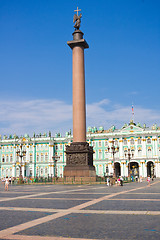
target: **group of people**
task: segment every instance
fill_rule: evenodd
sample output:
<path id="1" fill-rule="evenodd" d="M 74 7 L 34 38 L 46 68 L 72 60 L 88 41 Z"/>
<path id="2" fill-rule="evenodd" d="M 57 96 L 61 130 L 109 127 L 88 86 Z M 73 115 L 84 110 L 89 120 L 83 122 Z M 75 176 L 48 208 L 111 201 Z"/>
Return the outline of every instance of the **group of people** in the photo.
<path id="1" fill-rule="evenodd" d="M 115 179 L 115 185 L 118 186 L 123 186 L 123 178 L 124 177 L 120 176 L 119 177 Z M 106 182 L 107 186 L 112 186 L 114 183 L 112 178 L 111 180 L 108 176 Z"/>
<path id="2" fill-rule="evenodd" d="M 123 178 L 124 177 L 120 176 L 119 177 L 115 179 L 115 181 L 112 180 L 114 179 L 107 177 L 106 182 L 107 186 L 111 186 L 115 183 L 116 186 L 123 186 Z M 135 176 L 135 181 L 138 182 L 142 183 L 143 178 L 142 177 L 141 175 L 138 179 L 138 176 Z M 151 179 L 153 182 L 154 178 L 152 175 L 152 177 L 148 176 L 147 179 L 148 186 L 150 186 Z M 131 175 L 131 180 L 134 181 L 133 175 L 132 177 Z"/>

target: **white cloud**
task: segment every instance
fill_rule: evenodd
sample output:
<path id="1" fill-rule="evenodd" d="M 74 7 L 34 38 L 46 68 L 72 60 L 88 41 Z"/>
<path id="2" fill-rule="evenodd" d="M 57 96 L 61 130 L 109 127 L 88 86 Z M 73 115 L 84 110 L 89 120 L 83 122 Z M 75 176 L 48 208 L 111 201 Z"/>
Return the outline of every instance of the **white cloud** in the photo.
<path id="1" fill-rule="evenodd" d="M 11 134 L 15 133 L 20 134 L 28 133 L 39 132 L 47 131 L 55 129 L 56 133 L 55 125 L 57 127 L 57 131 L 62 129 L 60 126 L 66 123 L 72 119 L 72 106 L 61 101 L 55 100 L 33 100 L 29 101 L 0 101 L 0 127 L 1 125 L 0 132 L 3 134 Z M 65 129 L 68 130 L 70 129 Z"/>
<path id="2" fill-rule="evenodd" d="M 22 135 L 26 133 L 33 134 L 33 132 L 39 133 L 43 133 L 51 130 L 52 133 L 59 132 L 63 133 L 63 134 L 71 128 L 72 128 L 72 105 L 59 100 L 50 100 L 41 99 L 37 100 L 23 101 L 18 100 L 6 101 L 0 101 L 0 134 L 4 135 L 15 134 Z M 88 104 L 87 107 L 87 126 L 96 126 L 98 127 L 102 125 L 106 129 L 115 124 L 118 129 L 126 122 L 127 124 L 131 118 L 131 106 L 123 106 L 119 104 L 113 105 L 107 98 L 96 103 Z M 160 111 L 144 108 L 140 106 L 134 106 L 135 116 L 135 122 L 140 122 L 142 125 L 144 122 L 150 126 L 154 123 L 159 124 L 160 115 Z"/>

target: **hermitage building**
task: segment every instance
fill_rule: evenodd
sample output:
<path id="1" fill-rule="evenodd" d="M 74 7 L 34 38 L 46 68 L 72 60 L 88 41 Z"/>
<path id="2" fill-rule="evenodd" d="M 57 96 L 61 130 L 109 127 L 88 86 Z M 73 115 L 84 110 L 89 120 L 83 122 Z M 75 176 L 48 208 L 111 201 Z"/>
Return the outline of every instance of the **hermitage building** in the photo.
<path id="1" fill-rule="evenodd" d="M 92 145 L 94 150 L 93 160 L 97 176 L 113 176 L 113 169 L 115 169 L 116 176 L 128 177 L 130 171 L 131 176 L 145 177 L 150 176 L 160 177 L 160 128 L 155 124 L 150 128 L 145 125 L 136 124 L 131 120 L 129 124 L 125 124 L 121 129 L 116 129 L 114 125 L 110 129 L 106 130 L 102 127 L 97 128 L 95 127 L 88 127 L 87 132 L 87 141 L 91 147 Z M 23 177 L 63 177 L 63 171 L 66 164 L 66 152 L 65 154 L 66 145 L 70 145 L 73 139 L 71 131 L 66 133 L 65 137 L 62 137 L 60 133 L 56 134 L 54 138 L 50 135 L 44 134 L 35 135 L 31 137 L 27 134 L 22 137 L 15 136 L 4 136 L 0 138 L 0 178 L 7 177 L 5 176 L 19 177 L 21 169 Z M 19 154 L 20 150 L 25 153 L 23 156 Z M 114 147 L 114 154 L 113 151 L 113 145 Z"/>

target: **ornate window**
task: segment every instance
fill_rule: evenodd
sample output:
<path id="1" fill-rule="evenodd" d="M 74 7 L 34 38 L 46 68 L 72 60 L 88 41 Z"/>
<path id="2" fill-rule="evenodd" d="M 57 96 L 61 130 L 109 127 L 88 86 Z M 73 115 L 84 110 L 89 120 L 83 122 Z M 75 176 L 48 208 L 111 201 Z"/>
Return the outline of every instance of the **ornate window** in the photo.
<path id="1" fill-rule="evenodd" d="M 102 145 L 102 141 L 99 141 L 99 147 L 103 146 Z"/>
<path id="2" fill-rule="evenodd" d="M 151 148 L 148 148 L 148 157 L 152 157 L 152 152 Z"/>
<path id="3" fill-rule="evenodd" d="M 127 145 L 127 140 L 125 138 L 123 141 L 124 146 L 125 145 Z"/>
<path id="4" fill-rule="evenodd" d="M 40 173 L 42 177 L 43 174 L 43 168 L 41 168 Z"/>
<path id="5" fill-rule="evenodd" d="M 141 144 L 141 139 L 138 139 L 138 144 Z"/>
<path id="6" fill-rule="evenodd" d="M 147 144 L 151 144 L 151 139 L 149 137 L 147 140 Z"/>
<path id="7" fill-rule="evenodd" d="M 142 155 L 142 150 L 140 149 L 138 149 L 138 156 L 141 157 Z"/>
<path id="8" fill-rule="evenodd" d="M 33 156 L 34 155 L 30 154 L 30 162 L 34 161 L 33 160 Z"/>
<path id="9" fill-rule="evenodd" d="M 134 139 L 131 139 L 130 142 L 131 145 L 135 144 L 134 143 Z"/>
<path id="10" fill-rule="evenodd" d="M 105 141 L 105 145 L 107 148 L 108 144 L 108 141 Z"/>
<path id="11" fill-rule="evenodd" d="M 114 144 L 117 146 L 118 144 L 118 140 L 115 140 Z"/>
<path id="12" fill-rule="evenodd" d="M 41 154 L 41 162 L 43 162 L 44 158 L 44 156 L 42 152 Z"/>

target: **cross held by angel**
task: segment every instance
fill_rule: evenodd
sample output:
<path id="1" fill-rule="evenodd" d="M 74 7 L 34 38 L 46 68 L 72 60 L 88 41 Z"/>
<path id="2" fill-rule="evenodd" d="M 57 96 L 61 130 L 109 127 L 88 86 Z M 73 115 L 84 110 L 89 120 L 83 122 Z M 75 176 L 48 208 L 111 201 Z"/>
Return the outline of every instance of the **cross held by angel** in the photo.
<path id="1" fill-rule="evenodd" d="M 74 27 L 77 31 L 80 27 L 80 26 L 82 14 L 78 15 L 79 10 L 80 11 L 82 10 L 80 9 L 78 9 L 78 6 L 76 11 L 75 9 L 74 11 L 78 13 L 77 14 L 74 14 L 73 21 L 73 23 L 75 23 Z"/>

